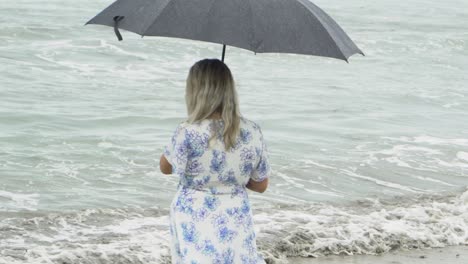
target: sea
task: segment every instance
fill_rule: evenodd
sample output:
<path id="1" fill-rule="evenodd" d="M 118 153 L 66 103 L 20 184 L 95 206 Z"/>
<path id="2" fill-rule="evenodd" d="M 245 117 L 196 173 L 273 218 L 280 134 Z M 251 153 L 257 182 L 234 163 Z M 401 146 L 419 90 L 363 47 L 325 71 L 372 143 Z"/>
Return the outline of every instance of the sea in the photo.
<path id="1" fill-rule="evenodd" d="M 336 20 L 366 55 L 353 55 L 348 62 L 336 59 L 292 54 L 259 54 L 228 46 L 225 61 L 232 71 L 239 96 L 241 114 L 261 125 L 272 169 L 268 190 L 263 193 L 249 192 L 259 250 L 268 263 L 287 263 L 291 257 L 318 258 L 328 255 L 381 254 L 394 250 L 468 245 L 468 0 L 369 1 L 365 0 L 315 0 L 316 4 Z M 178 183 L 177 176 L 160 174 L 159 159 L 175 128 L 186 116 L 184 93 L 186 76 L 191 65 L 202 58 L 220 58 L 222 47 L 218 44 L 171 38 L 140 36 L 122 29 L 123 41 L 118 41 L 112 27 L 84 24 L 114 1 L 108 0 L 0 0 L 0 263 L 121 264 L 170 263 L 168 209 Z"/>

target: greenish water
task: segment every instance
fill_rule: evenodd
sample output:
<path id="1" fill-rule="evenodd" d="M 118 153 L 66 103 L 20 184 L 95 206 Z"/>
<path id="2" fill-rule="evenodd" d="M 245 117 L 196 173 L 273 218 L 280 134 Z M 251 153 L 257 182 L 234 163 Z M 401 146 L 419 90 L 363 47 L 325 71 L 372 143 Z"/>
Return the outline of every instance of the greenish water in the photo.
<path id="1" fill-rule="evenodd" d="M 34 254 L 44 256 L 27 255 L 25 260 L 65 259 L 63 255 L 54 255 L 47 244 L 57 240 L 54 230 L 70 241 L 85 239 L 77 230 L 87 230 L 91 233 L 111 232 L 116 224 L 120 228 L 135 215 L 135 232 L 130 228 L 125 239 L 153 242 L 162 246 L 144 244 L 129 263 L 137 263 L 142 256 L 157 258 L 162 253 L 145 248 L 165 248 L 167 208 L 175 192 L 177 178 L 160 174 L 158 167 L 159 157 L 177 123 L 185 117 L 184 86 L 189 67 L 199 59 L 220 56 L 220 45 L 178 39 L 142 37 L 122 30 L 124 41 L 118 43 L 111 27 L 83 25 L 112 1 L 0 1 L 0 216 L 7 239 L 0 243 L 0 263 L 15 263 L 23 253 L 16 253 L 28 242 L 37 246 Z M 439 195 L 446 204 L 451 195 L 459 195 L 468 185 L 468 95 L 466 72 L 468 68 L 468 2 L 455 0 L 441 2 L 422 0 L 408 2 L 328 1 L 314 1 L 336 19 L 367 56 L 352 56 L 349 64 L 339 60 L 286 54 L 259 54 L 228 47 L 226 61 L 236 80 L 242 114 L 260 124 L 269 147 L 273 172 L 268 191 L 260 195 L 251 193 L 252 204 L 261 212 L 257 215 L 258 227 L 279 226 L 291 233 L 299 223 L 293 216 L 307 213 L 305 206 L 324 204 L 341 213 L 339 207 L 351 201 L 397 201 L 395 196 Z M 452 223 L 468 232 L 466 206 L 448 212 L 446 217 L 459 216 Z M 85 215 L 103 225 L 101 229 L 88 226 L 66 231 L 65 225 L 72 226 Z M 275 208 L 278 221 L 263 222 L 262 213 Z M 46 226 L 35 231 L 22 226 L 32 218 Z M 149 217 L 156 234 L 144 237 L 145 217 Z M 57 226 L 46 224 L 52 212 L 59 213 Z M 22 231 L 31 237 L 26 242 L 17 240 Z M 74 247 L 70 254 L 89 256 L 90 248 L 76 254 Z M 412 205 L 428 209 L 418 197 Z M 447 244 L 468 243 L 466 236 Z M 332 226 L 330 236 L 337 238 L 336 226 Z M 376 227 L 371 220 L 362 224 L 368 228 Z M 362 213 L 366 210 L 355 204 L 352 209 Z M 280 207 L 285 205 L 298 207 L 289 211 Z M 97 245 L 105 237 L 96 235 Z M 20 226 L 20 234 L 11 226 Z M 276 251 L 266 246 L 264 252 Z M 415 233 L 409 228 L 402 233 Z M 111 252 L 101 247 L 98 252 Z M 118 244 L 112 251 L 126 245 Z"/>

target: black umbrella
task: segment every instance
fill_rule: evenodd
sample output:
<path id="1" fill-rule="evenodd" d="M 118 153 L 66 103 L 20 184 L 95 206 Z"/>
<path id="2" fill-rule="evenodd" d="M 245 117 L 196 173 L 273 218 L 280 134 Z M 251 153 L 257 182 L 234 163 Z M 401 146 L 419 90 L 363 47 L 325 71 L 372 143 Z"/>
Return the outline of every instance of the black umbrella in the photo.
<path id="1" fill-rule="evenodd" d="M 339 25 L 321 9 L 307 0 L 117 0 L 92 19 L 86 23 L 113 26 L 117 37 L 122 40 L 119 28 L 134 32 L 142 36 L 158 36 L 182 38 L 223 44 L 222 60 L 224 61 L 226 45 L 234 46 L 252 51 L 256 53 L 287 53 L 304 54 L 336 58 L 347 61 L 350 56 L 357 53 L 364 54 L 352 41 Z"/>

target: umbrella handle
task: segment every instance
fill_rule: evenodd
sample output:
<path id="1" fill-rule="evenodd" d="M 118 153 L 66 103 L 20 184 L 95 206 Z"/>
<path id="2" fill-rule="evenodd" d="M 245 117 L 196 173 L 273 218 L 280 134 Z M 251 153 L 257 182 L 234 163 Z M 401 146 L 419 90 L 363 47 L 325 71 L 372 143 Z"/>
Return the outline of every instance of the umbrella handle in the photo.
<path id="1" fill-rule="evenodd" d="M 226 49 L 226 45 L 224 44 L 223 43 L 222 57 L 221 61 L 224 62 L 225 53 Z"/>
<path id="2" fill-rule="evenodd" d="M 118 27 L 118 23 L 125 18 L 123 17 L 125 16 L 115 16 L 113 17 L 114 23 L 114 31 L 119 41 L 122 41 L 123 40 L 122 36 L 119 31 Z"/>

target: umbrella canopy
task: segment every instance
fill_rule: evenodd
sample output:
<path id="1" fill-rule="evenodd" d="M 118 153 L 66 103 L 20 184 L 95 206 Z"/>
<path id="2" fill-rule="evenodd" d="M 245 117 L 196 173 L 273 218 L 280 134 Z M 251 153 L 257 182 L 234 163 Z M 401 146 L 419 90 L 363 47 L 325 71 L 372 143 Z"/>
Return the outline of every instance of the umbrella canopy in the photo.
<path id="1" fill-rule="evenodd" d="M 143 36 L 155 36 L 172 37 L 204 41 L 223 44 L 223 59 L 226 44 L 232 46 L 252 51 L 256 53 L 288 53 L 314 55 L 341 59 L 347 61 L 350 56 L 357 53 L 364 54 L 353 42 L 338 24 L 322 10 L 308 0 L 160 0 L 117 0 L 85 24 L 99 24 L 113 27 L 120 41 L 122 38 L 117 28 L 125 29 Z"/>

